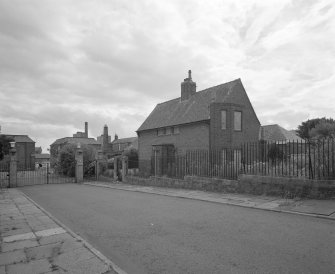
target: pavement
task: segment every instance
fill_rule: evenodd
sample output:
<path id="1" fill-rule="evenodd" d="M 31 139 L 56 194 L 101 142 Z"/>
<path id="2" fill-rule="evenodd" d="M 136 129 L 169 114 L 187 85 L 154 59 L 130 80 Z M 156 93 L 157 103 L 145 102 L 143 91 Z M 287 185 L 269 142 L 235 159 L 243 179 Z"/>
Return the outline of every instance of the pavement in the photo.
<path id="1" fill-rule="evenodd" d="M 109 182 L 93 181 L 84 183 L 87 185 L 112 188 L 122 190 L 148 193 L 160 195 L 190 199 L 226 204 L 243 207 L 253 208 L 263 210 L 279 212 L 292 214 L 303 215 L 333 220 L 335 221 L 335 199 L 327 200 L 303 199 L 286 199 L 270 196 L 260 196 L 243 194 L 221 193 L 208 192 L 195 190 L 180 189 L 133 185 L 126 184 L 118 182 Z"/>
<path id="2" fill-rule="evenodd" d="M 22 193 L 19 189 L 0 189 L 0 274 L 21 274 L 54 273 L 76 273 L 80 274 L 89 273 L 100 274 L 124 273 L 113 263 L 83 239 L 57 220 Z"/>

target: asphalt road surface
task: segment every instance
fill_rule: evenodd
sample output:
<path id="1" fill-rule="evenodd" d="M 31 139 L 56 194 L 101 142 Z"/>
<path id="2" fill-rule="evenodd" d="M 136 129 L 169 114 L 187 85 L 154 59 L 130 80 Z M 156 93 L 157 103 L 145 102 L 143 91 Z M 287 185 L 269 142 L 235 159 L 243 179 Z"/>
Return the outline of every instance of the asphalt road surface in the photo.
<path id="1" fill-rule="evenodd" d="M 71 184 L 56 184 L 19 188 L 26 194 L 66 225 L 85 239 L 128 273 L 238 273 L 335 273 L 335 222 L 317 218 L 265 211 L 193 200 L 90 186 Z"/>

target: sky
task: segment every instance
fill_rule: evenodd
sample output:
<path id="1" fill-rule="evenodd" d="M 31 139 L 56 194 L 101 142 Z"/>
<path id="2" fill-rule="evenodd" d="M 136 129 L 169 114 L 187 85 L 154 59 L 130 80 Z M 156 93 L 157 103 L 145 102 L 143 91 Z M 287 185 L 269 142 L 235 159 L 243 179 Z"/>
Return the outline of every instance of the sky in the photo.
<path id="1" fill-rule="evenodd" d="M 198 91 L 240 78 L 262 125 L 277 123 L 287 129 L 295 129 L 303 121 L 318 117 L 335 117 L 335 2 L 331 0 L 320 1 L 314 0 L 244 0 L 213 0 L 209 1 L 181 0 L 158 1 L 140 0 L 136 1 L 124 0 L 0 0 L 0 125 L 2 134 L 28 134 L 45 153 L 52 142 L 59 138 L 70 136 L 77 131 L 84 131 L 84 122 L 88 121 L 89 137 L 101 136 L 104 124 L 108 125 L 110 135 L 118 134 L 119 138 L 136 136 L 136 131 L 157 104 L 180 96 L 180 85 L 190 68 Z"/>

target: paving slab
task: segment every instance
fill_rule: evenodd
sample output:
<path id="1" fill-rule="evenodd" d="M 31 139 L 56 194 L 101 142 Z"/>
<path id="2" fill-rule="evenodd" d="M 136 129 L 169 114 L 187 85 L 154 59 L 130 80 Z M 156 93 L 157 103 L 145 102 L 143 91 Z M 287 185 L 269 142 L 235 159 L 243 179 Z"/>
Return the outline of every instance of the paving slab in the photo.
<path id="1" fill-rule="evenodd" d="M 18 228 L 15 227 L 17 226 L 12 226 L 12 228 L 6 231 L 3 231 L 1 234 L 2 237 L 12 236 L 26 234 L 26 233 L 30 233 L 32 232 L 31 228 L 27 225 L 26 227 Z"/>
<path id="2" fill-rule="evenodd" d="M 25 249 L 25 251 L 27 258 L 28 261 L 35 260 L 44 259 L 42 258 L 49 259 L 53 259 L 53 257 L 58 256 L 61 247 L 61 243 L 55 243 L 53 244 L 45 245 L 41 246 L 33 247 Z"/>
<path id="3" fill-rule="evenodd" d="M 63 242 L 67 240 L 74 240 L 74 238 L 70 235 L 67 233 L 62 233 L 64 234 L 59 234 L 43 237 L 38 240 L 40 244 L 40 245 L 44 245 L 52 243 Z"/>
<path id="4" fill-rule="evenodd" d="M 26 256 L 24 252 L 24 250 L 18 250 L 14 251 L 4 252 L 0 253 L 0 265 L 6 265 L 16 263 L 23 262 L 26 260 Z"/>
<path id="5" fill-rule="evenodd" d="M 43 260 L 38 260 L 32 261 L 25 263 L 14 264 L 7 266 L 7 274 L 36 274 L 48 272 L 52 269 L 52 265 L 49 263 L 47 259 L 41 259 Z"/>
<path id="6" fill-rule="evenodd" d="M 65 233 L 67 232 L 62 228 L 60 227 L 56 227 L 58 228 L 54 228 L 40 231 L 35 232 L 35 235 L 39 237 L 44 237 L 54 235 Z"/>
<path id="7" fill-rule="evenodd" d="M 53 265 L 57 265 L 58 266 L 62 269 L 69 270 L 67 269 L 74 268 L 72 267 L 81 263 L 94 257 L 96 256 L 85 248 L 83 247 L 67 252 L 65 252 L 54 258 L 52 262 Z"/>
<path id="8" fill-rule="evenodd" d="M 36 238 L 34 234 L 31 232 L 28 233 L 20 234 L 4 237 L 3 238 L 3 242 L 7 243 L 21 240 L 25 240 L 32 239 Z"/>
<path id="9" fill-rule="evenodd" d="M 3 243 L 1 244 L 1 248 L 2 252 L 12 251 L 14 250 L 23 249 L 25 248 L 38 246 L 39 244 L 36 239 L 32 239 L 34 240 L 26 240 L 18 241 L 7 243 Z"/>

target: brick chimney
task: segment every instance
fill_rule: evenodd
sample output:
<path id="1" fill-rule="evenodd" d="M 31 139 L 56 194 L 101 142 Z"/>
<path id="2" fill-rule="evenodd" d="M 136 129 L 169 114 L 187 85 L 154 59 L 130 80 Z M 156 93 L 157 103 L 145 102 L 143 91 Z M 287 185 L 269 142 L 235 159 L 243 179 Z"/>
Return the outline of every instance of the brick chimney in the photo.
<path id="1" fill-rule="evenodd" d="M 88 138 L 88 122 L 85 122 L 85 138 Z"/>
<path id="2" fill-rule="evenodd" d="M 105 125 L 103 131 L 102 145 L 102 149 L 103 153 L 106 153 L 107 152 L 108 144 L 108 127 L 109 126 Z"/>
<path id="3" fill-rule="evenodd" d="M 184 80 L 181 84 L 181 101 L 187 100 L 193 95 L 196 93 L 196 83 L 192 81 L 191 72 L 191 70 L 189 70 L 188 73 L 188 78 L 184 79 Z"/>

